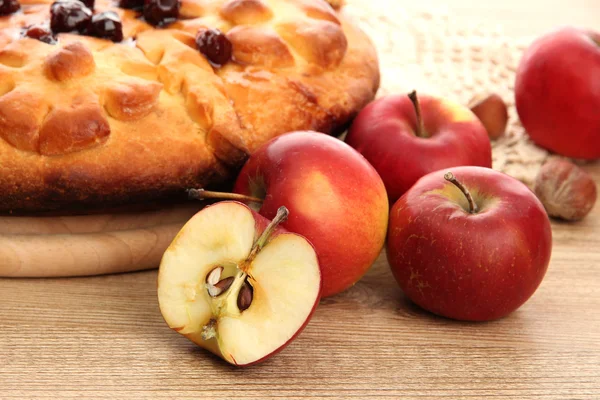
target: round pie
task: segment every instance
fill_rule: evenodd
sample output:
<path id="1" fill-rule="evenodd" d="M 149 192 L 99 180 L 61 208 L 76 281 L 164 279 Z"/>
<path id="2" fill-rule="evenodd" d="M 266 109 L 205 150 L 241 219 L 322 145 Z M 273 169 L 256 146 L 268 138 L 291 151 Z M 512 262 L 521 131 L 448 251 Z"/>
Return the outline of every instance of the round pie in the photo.
<path id="1" fill-rule="evenodd" d="M 211 186 L 232 177 L 250 153 L 267 140 L 292 130 L 314 130 L 330 134 L 341 132 L 361 108 L 373 98 L 380 82 L 376 51 L 368 37 L 348 18 L 342 6 L 334 8 L 323 0 L 155 0 L 95 1 L 61 0 L 57 2 L 38 0 L 0 0 L 0 49 L 0 211 L 73 210 L 153 201 L 185 195 L 185 188 Z"/>

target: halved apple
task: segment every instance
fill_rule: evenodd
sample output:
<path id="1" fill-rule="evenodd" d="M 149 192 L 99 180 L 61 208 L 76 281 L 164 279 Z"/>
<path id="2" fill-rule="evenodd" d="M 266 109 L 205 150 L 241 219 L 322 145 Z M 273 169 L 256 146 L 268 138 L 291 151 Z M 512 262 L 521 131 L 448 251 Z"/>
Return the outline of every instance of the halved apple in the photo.
<path id="1" fill-rule="evenodd" d="M 300 235 L 287 232 L 276 226 L 287 218 L 288 210 L 283 206 L 271 222 L 241 203 L 233 201 L 224 201 L 209 206 L 200 211 L 186 223 L 165 253 L 160 264 L 158 278 L 158 297 L 161 313 L 169 327 L 232 364 L 242 366 L 254 364 L 267 358 L 283 348 L 301 332 L 308 322 L 319 301 L 321 292 L 321 274 L 316 253 L 309 241 Z"/>

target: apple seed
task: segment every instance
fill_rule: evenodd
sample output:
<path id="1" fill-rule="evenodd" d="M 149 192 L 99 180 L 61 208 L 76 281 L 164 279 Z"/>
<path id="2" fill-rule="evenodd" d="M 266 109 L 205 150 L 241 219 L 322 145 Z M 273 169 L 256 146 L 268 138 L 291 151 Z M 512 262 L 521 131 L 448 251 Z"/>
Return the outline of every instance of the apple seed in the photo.
<path id="1" fill-rule="evenodd" d="M 206 280 L 206 285 L 208 292 L 211 297 L 216 297 L 224 291 L 223 284 L 219 286 L 219 283 L 223 281 L 220 279 L 224 268 L 221 266 L 215 268 L 207 275 Z"/>
<path id="2" fill-rule="evenodd" d="M 241 287 L 239 292 L 237 301 L 237 305 L 240 311 L 246 310 L 251 304 L 253 297 L 253 290 L 247 279 Z"/>
<path id="3" fill-rule="evenodd" d="M 207 289 L 210 296 L 214 297 L 218 296 L 224 292 L 227 291 L 236 278 L 232 276 L 219 280 L 223 270 L 223 267 L 217 267 L 208 274 L 207 279 Z"/>
<path id="4" fill-rule="evenodd" d="M 208 274 L 206 279 L 206 283 L 210 285 L 216 285 L 220 280 L 220 278 L 224 268 L 220 266 L 215 268 Z"/>
<path id="5" fill-rule="evenodd" d="M 207 286 L 207 290 L 208 292 L 211 297 L 215 297 L 219 295 L 222 291 L 218 288 L 212 285 L 208 284 Z"/>
<path id="6" fill-rule="evenodd" d="M 218 283 L 217 282 L 214 286 L 219 289 L 223 292 L 229 289 L 235 278 L 232 276 L 220 280 Z"/>

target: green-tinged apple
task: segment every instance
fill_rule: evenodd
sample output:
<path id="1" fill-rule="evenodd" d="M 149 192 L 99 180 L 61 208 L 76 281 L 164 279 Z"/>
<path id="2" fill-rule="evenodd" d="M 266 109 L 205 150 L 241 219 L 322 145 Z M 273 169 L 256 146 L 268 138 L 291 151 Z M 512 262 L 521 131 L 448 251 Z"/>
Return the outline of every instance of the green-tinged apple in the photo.
<path id="1" fill-rule="evenodd" d="M 494 320 L 508 315 L 525 303 L 535 292 L 545 276 L 551 255 L 552 237 L 550 222 L 542 204 L 527 186 L 506 174 L 487 168 L 467 166 L 432 172 L 422 178 L 395 203 L 391 211 L 387 245 L 388 258 L 393 275 L 408 298 L 421 307 L 435 314 L 458 320 L 479 321 Z"/>
<path id="2" fill-rule="evenodd" d="M 600 32 L 568 26 L 556 29 L 538 38 L 526 49 L 520 61 L 517 71 L 515 86 L 516 109 L 523 126 L 533 141 L 540 146 L 563 156 L 581 159 L 600 159 Z"/>
<path id="3" fill-rule="evenodd" d="M 350 145 L 359 151 L 377 170 L 385 184 L 391 205 L 420 178 L 430 172 L 449 167 L 468 165 L 492 168 L 491 145 L 485 128 L 476 116 L 466 107 L 442 98 L 425 95 L 417 95 L 415 91 L 407 95 L 389 95 L 376 100 L 365 107 L 354 121 L 345 140 Z"/>
<path id="4" fill-rule="evenodd" d="M 282 207 L 271 222 L 240 202 L 222 201 L 201 210 L 186 223 L 164 254 L 159 268 L 158 281 L 158 297 L 160 310 L 168 326 L 190 340 L 234 365 L 245 366 L 263 361 L 282 349 L 294 339 L 308 323 L 320 299 L 321 277 L 317 256 L 310 242 L 300 235 L 287 232 L 278 226 L 287 216 L 288 210 Z"/>
<path id="5" fill-rule="evenodd" d="M 377 172 L 365 158 L 341 140 L 322 133 L 307 131 L 298 131 L 284 134 L 273 139 L 255 151 L 249 158 L 239 174 L 234 186 L 234 198 L 245 201 L 267 219 L 273 218 L 279 207 L 284 206 L 290 210 L 290 217 L 281 225 L 286 229 L 306 237 L 316 249 L 323 276 L 323 297 L 331 296 L 347 289 L 360 280 L 372 265 L 384 247 L 389 213 L 389 206 L 384 185 Z M 208 197 L 210 192 L 191 191 L 191 197 Z M 215 197 L 223 197 L 223 193 L 217 193 Z"/>

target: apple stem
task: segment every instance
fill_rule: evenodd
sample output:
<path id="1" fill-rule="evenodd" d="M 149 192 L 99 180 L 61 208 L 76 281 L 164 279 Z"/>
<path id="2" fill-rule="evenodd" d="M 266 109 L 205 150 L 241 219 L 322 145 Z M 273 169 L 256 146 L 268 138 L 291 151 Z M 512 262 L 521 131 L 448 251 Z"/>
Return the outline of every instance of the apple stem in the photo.
<path id="1" fill-rule="evenodd" d="M 444 179 L 454 184 L 465 196 L 468 202 L 469 206 L 469 213 L 476 214 L 479 210 L 479 209 L 473 198 L 471 194 L 463 184 L 455 178 L 452 172 L 448 172 L 444 175 Z"/>
<path id="2" fill-rule="evenodd" d="M 262 204 L 263 200 L 259 198 L 235 193 L 220 192 L 212 191 L 208 191 L 201 188 L 199 189 L 188 189 L 188 197 L 191 199 L 199 199 L 197 200 L 209 199 L 236 200 L 244 202 L 257 202 Z"/>
<path id="3" fill-rule="evenodd" d="M 245 263 L 247 265 L 252 262 L 258 253 L 263 248 L 278 225 L 286 220 L 289 214 L 289 210 L 285 206 L 281 206 L 277 211 L 277 214 L 265 229 L 255 243 Z"/>
<path id="4" fill-rule="evenodd" d="M 415 110 L 417 121 L 417 125 L 416 136 L 422 138 L 428 137 L 425 130 L 424 123 L 422 117 L 421 109 L 419 101 L 416 90 L 414 90 L 408 94 L 408 96 L 413 104 Z"/>

